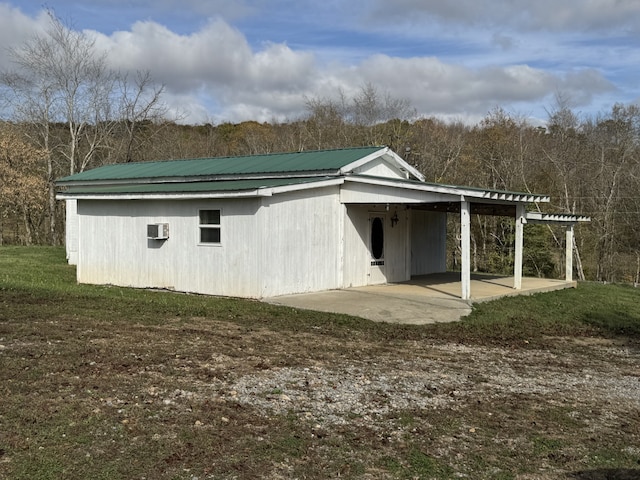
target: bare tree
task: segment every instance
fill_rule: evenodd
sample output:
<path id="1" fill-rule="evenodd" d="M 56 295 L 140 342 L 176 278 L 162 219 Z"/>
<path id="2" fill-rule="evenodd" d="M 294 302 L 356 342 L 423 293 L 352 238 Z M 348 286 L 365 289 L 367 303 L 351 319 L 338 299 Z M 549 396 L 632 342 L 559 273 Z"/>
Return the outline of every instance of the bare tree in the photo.
<path id="1" fill-rule="evenodd" d="M 361 87 L 359 93 L 350 99 L 340 89 L 337 99 L 308 99 L 306 104 L 309 114 L 306 123 L 311 148 L 326 148 L 362 145 L 387 145 L 399 148 L 408 142 L 410 126 L 408 121 L 416 118 L 416 111 L 411 106 L 408 100 L 395 98 L 388 92 L 382 93 L 370 82 Z"/>
<path id="2" fill-rule="evenodd" d="M 145 122 L 155 122 L 160 123 L 166 118 L 168 109 L 161 101 L 161 97 L 164 90 L 164 85 L 155 85 L 149 72 L 137 72 L 134 82 L 129 82 L 127 76 L 121 76 L 118 80 L 118 86 L 120 94 L 119 120 L 125 125 L 125 137 L 124 162 L 133 162 L 134 147 L 138 137 L 139 130 Z"/>
<path id="3" fill-rule="evenodd" d="M 402 122 L 394 122 L 394 120 L 413 120 L 416 116 L 416 110 L 412 108 L 409 100 L 394 97 L 388 92 L 381 93 L 372 83 L 367 83 L 360 88 L 360 93 L 353 98 L 349 110 L 349 116 L 353 124 L 362 131 L 365 143 L 369 145 L 380 145 L 385 144 L 389 145 L 403 143 L 405 138 L 401 139 Z"/>
<path id="4" fill-rule="evenodd" d="M 442 121 L 432 118 L 424 118 L 416 121 L 412 124 L 408 141 L 409 150 L 404 152 L 405 159 L 421 170 L 430 181 L 455 183 L 456 182 L 464 183 L 465 179 L 456 170 L 462 170 L 463 164 L 462 158 L 469 138 L 469 128 L 461 123 L 446 124 Z"/>
<path id="5" fill-rule="evenodd" d="M 44 151 L 44 161 L 46 165 L 46 179 L 48 187 L 47 199 L 49 216 L 49 234 L 51 242 L 55 243 L 56 221 L 56 207 L 54 181 L 57 174 L 57 170 L 54 161 L 53 123 L 58 116 L 58 106 L 55 101 L 55 87 L 45 75 L 39 83 L 35 81 L 16 74 L 4 73 L 1 79 L 4 85 L 13 93 L 11 104 L 13 111 L 14 118 L 25 126 L 24 134 L 36 145 Z"/>
<path id="6" fill-rule="evenodd" d="M 593 229 L 597 236 L 596 250 L 597 258 L 596 280 L 615 281 L 620 279 L 621 268 L 616 259 L 628 249 L 627 242 L 622 227 L 629 220 L 637 226 L 638 213 L 630 210 L 638 191 L 637 174 L 640 167 L 640 108 L 634 105 L 628 106 L 617 104 L 612 109 L 610 115 L 596 119 L 586 124 L 584 128 L 588 135 L 590 150 L 593 154 L 590 160 L 589 174 L 591 190 L 591 195 L 586 199 L 589 203 L 588 208 L 593 214 Z"/>
<path id="7" fill-rule="evenodd" d="M 347 112 L 346 99 L 343 92 L 339 91 L 338 100 L 314 98 L 306 100 L 306 107 L 308 112 L 308 116 L 303 125 L 306 139 L 309 148 L 313 149 L 336 148 L 343 147 L 349 144 L 352 140 L 348 131 L 349 130 L 346 120 Z"/>
<path id="8" fill-rule="evenodd" d="M 66 173 L 73 174 L 90 166 L 100 152 L 109 149 L 112 135 L 117 125 L 125 123 L 127 130 L 127 159 L 129 159 L 137 127 L 143 120 L 164 114 L 160 101 L 163 88 L 154 86 L 148 74 L 139 74 L 131 86 L 126 78 L 109 68 L 105 56 L 97 51 L 94 40 L 84 33 L 68 27 L 49 10 L 49 24 L 45 32 L 34 36 L 19 46 L 8 51 L 16 68 L 13 72 L 3 72 L 0 80 L 10 93 L 13 118 L 30 126 L 27 134 L 32 142 L 46 152 L 47 180 L 49 187 L 49 231 L 51 243 L 56 243 L 57 221 L 54 182 L 56 176 Z"/>

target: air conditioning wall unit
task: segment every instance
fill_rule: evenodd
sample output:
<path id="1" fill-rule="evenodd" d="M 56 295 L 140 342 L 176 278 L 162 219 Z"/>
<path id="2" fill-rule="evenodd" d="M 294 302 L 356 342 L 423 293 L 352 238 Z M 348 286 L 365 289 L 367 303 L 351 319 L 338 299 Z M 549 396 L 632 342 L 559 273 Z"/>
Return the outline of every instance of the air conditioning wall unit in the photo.
<path id="1" fill-rule="evenodd" d="M 165 240 L 169 238 L 169 223 L 156 223 L 154 224 L 147 224 L 147 238 L 155 240 Z"/>

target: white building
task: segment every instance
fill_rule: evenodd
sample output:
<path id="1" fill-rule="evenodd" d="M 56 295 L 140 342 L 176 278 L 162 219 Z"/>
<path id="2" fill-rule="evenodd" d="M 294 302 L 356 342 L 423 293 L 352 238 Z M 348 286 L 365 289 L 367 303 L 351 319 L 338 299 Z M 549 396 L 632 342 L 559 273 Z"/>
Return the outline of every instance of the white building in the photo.
<path id="1" fill-rule="evenodd" d="M 144 288 L 151 287 L 206 294 L 257 298 L 408 280 L 413 276 L 446 271 L 446 213 L 460 211 L 462 239 L 461 298 L 470 298 L 470 213 L 509 215 L 516 219 L 516 259 L 514 289 L 520 286 L 522 267 L 522 225 L 528 221 L 555 221 L 567 225 L 567 282 L 571 282 L 571 253 L 573 224 L 586 218 L 569 215 L 548 216 L 526 213 L 525 204 L 549 202 L 548 196 L 426 183 L 422 175 L 386 146 L 193 160 L 114 164 L 60 179 L 58 198 L 67 201 L 67 256 L 70 263 L 77 264 L 77 278 L 80 283 L 105 284 Z"/>

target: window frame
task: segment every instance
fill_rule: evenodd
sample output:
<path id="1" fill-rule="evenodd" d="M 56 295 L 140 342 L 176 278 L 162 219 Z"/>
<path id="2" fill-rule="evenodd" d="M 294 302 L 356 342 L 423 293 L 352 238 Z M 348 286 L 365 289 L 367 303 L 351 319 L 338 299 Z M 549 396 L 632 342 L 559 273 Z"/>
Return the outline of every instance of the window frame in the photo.
<path id="1" fill-rule="evenodd" d="M 222 245 L 222 209 L 218 208 L 200 208 L 197 213 L 198 225 L 198 245 L 203 246 L 212 246 L 214 247 Z M 202 241 L 202 234 L 203 230 L 217 230 L 219 240 L 215 242 Z M 202 212 L 218 212 L 218 223 L 202 223 Z"/>

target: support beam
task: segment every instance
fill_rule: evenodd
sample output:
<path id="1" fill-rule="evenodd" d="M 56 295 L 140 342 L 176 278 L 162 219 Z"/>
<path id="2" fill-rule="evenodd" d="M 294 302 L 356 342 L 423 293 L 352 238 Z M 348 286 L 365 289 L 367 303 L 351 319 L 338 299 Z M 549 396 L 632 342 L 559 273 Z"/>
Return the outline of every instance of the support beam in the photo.
<path id="1" fill-rule="evenodd" d="M 516 207 L 515 230 L 515 247 L 514 270 L 514 289 L 519 290 L 522 288 L 523 244 L 523 231 L 524 223 L 526 223 L 526 212 L 525 205 L 519 202 Z"/>
<path id="2" fill-rule="evenodd" d="M 565 278 L 566 282 L 572 282 L 573 266 L 573 253 L 574 231 L 574 225 L 570 225 L 566 227 L 565 264 Z"/>
<path id="3" fill-rule="evenodd" d="M 466 201 L 464 199 L 460 202 L 461 240 L 461 297 L 463 300 L 467 300 L 471 298 L 470 283 L 471 278 L 470 257 L 470 203 Z"/>

